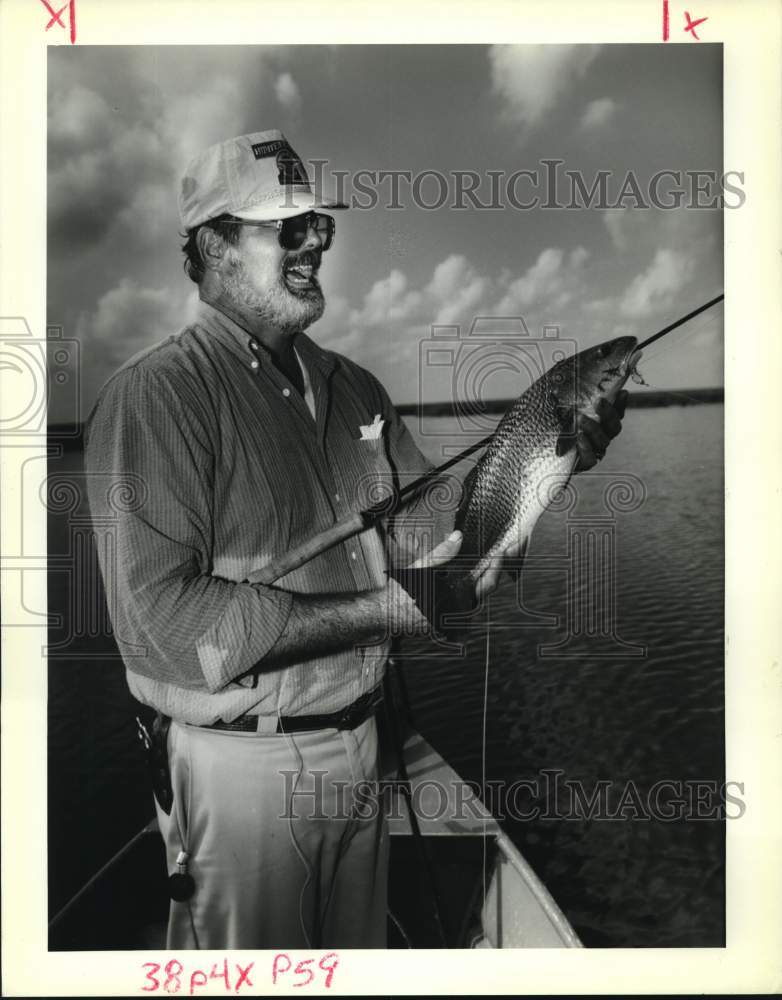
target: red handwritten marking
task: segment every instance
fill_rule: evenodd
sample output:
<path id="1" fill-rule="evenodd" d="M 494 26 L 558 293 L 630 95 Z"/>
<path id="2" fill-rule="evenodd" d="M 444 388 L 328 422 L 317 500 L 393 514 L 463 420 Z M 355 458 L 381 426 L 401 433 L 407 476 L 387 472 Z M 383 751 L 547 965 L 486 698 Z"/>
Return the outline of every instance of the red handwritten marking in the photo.
<path id="1" fill-rule="evenodd" d="M 315 959 L 304 959 L 297 963 L 293 972 L 293 976 L 304 977 L 302 982 L 293 982 L 292 987 L 297 988 L 308 986 L 316 978 L 315 973 L 309 966 L 313 963 Z M 337 953 L 333 952 L 322 956 L 318 962 L 318 968 L 326 974 L 324 986 L 330 988 L 339 961 Z M 272 966 L 272 983 L 276 986 L 278 976 L 287 974 L 293 966 L 293 962 L 287 953 L 278 953 L 274 958 Z"/>
<path id="2" fill-rule="evenodd" d="M 65 31 L 66 27 L 61 18 L 63 13 L 67 8 L 69 21 L 69 33 L 70 43 L 74 44 L 76 40 L 76 0 L 70 0 L 56 11 L 47 0 L 40 0 L 48 12 L 51 16 L 44 30 L 48 31 L 55 23 Z"/>
<path id="3" fill-rule="evenodd" d="M 669 0 L 663 0 L 663 19 L 662 23 L 663 27 L 662 34 L 663 41 L 669 41 Z"/>
<path id="4" fill-rule="evenodd" d="M 190 996 L 194 994 L 196 986 L 204 986 L 207 984 L 208 980 L 205 972 L 201 970 L 195 970 L 190 977 Z M 199 981 L 196 981 L 196 977 L 200 977 Z"/>
<path id="5" fill-rule="evenodd" d="M 320 969 L 327 972 L 325 983 L 325 987 L 329 988 L 339 961 L 337 953 L 332 952 L 322 957 L 318 964 Z M 326 964 L 327 959 L 333 959 L 332 964 Z"/>
<path id="6" fill-rule="evenodd" d="M 223 960 L 223 970 L 220 974 L 215 971 L 218 969 L 216 962 L 212 967 L 209 976 L 210 979 L 223 979 L 226 987 L 226 990 L 230 992 L 230 981 L 228 971 L 228 964 L 227 958 Z"/>
<path id="7" fill-rule="evenodd" d="M 172 959 L 165 965 L 165 970 L 167 977 L 163 985 L 164 990 L 169 993 L 177 993 L 181 988 L 181 975 L 183 971 L 182 963 L 176 959 Z"/>
<path id="8" fill-rule="evenodd" d="M 145 984 L 140 987 L 143 992 L 154 992 L 161 989 L 171 995 L 179 993 L 185 987 L 190 996 L 195 996 L 197 989 L 208 985 L 210 980 L 223 980 L 225 992 L 239 994 L 242 987 L 252 989 L 254 984 L 250 977 L 255 965 L 253 961 L 245 966 L 235 963 L 236 976 L 233 990 L 227 957 L 221 964 L 214 963 L 209 974 L 202 968 L 187 968 L 179 959 L 173 958 L 164 966 L 154 962 L 143 963 L 142 967 L 145 971 Z M 299 961 L 294 968 L 293 960 L 287 953 L 280 953 L 275 956 L 272 968 L 272 984 L 277 985 L 278 976 L 284 975 L 293 969 L 292 975 L 302 980 L 291 984 L 295 987 L 307 986 L 318 978 L 316 973 L 311 967 L 316 960 L 312 958 Z M 338 962 L 337 953 L 328 953 L 319 958 L 318 967 L 324 974 L 325 986 L 330 987 Z M 167 976 L 161 983 L 162 972 Z"/>
<path id="9" fill-rule="evenodd" d="M 151 981 L 153 985 L 149 986 L 142 986 L 141 990 L 151 992 L 157 990 L 159 987 L 159 982 L 155 976 L 155 974 L 160 968 L 159 964 L 151 962 L 148 962 L 143 964 L 142 968 L 151 967 L 151 971 L 146 973 L 146 978 Z"/>
<path id="10" fill-rule="evenodd" d="M 248 987 L 252 987 L 253 984 L 249 977 L 249 973 L 252 969 L 255 963 L 251 962 L 247 967 L 243 967 L 236 963 L 236 968 L 239 975 L 235 987 L 235 992 L 238 993 L 241 986 L 246 982 Z"/>
<path id="11" fill-rule="evenodd" d="M 685 16 L 687 23 L 685 26 L 684 31 L 691 31 L 694 38 L 699 41 L 700 40 L 694 29 L 699 25 L 705 22 L 709 17 L 703 17 L 693 21 L 690 16 L 689 12 L 685 11 Z"/>
<path id="12" fill-rule="evenodd" d="M 291 958 L 285 953 L 278 953 L 273 960 L 272 973 L 272 984 L 276 986 L 278 971 L 284 972 L 288 972 L 292 966 Z M 284 959 L 287 964 L 283 969 L 279 969 L 279 959 Z"/>
<path id="13" fill-rule="evenodd" d="M 295 989 L 309 984 L 315 978 L 314 973 L 310 968 L 304 968 L 304 966 L 309 966 L 315 960 L 311 959 L 307 959 L 299 962 L 296 967 L 294 974 L 297 975 L 301 975 L 305 974 L 309 977 L 304 982 L 294 983 L 293 985 Z"/>
<path id="14" fill-rule="evenodd" d="M 67 3 L 64 5 L 56 12 L 54 10 L 46 0 L 40 0 L 52 16 L 46 26 L 46 32 L 56 23 L 64 29 L 66 27 L 61 20 L 60 17 L 69 5 Z"/>

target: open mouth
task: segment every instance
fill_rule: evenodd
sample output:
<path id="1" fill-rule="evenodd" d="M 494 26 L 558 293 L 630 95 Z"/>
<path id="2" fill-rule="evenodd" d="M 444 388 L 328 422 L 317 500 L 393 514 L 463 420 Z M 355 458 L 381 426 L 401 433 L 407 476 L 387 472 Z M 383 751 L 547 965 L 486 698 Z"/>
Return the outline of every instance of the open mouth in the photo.
<path id="1" fill-rule="evenodd" d="M 319 256 L 311 252 L 306 252 L 293 258 L 287 259 L 283 266 L 283 276 L 286 283 L 291 290 L 301 290 L 318 288 L 317 273 L 320 263 Z"/>
<path id="2" fill-rule="evenodd" d="M 647 385 L 643 377 L 637 369 L 637 365 L 643 355 L 643 351 L 635 349 L 630 355 L 626 363 L 629 376 L 636 384 Z"/>

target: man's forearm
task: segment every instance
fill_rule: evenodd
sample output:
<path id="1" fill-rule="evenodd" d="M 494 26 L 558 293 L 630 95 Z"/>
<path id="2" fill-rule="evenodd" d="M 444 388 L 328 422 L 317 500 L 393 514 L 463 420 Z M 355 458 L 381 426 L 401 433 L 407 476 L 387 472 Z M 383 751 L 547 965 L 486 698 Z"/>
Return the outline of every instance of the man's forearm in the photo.
<path id="1" fill-rule="evenodd" d="M 289 618 L 274 646 L 258 665 L 259 670 L 307 660 L 326 654 L 346 650 L 353 646 L 376 642 L 401 629 L 414 629 L 422 633 L 428 629 L 428 622 L 402 588 L 392 580 L 385 588 L 352 595 L 294 595 Z"/>

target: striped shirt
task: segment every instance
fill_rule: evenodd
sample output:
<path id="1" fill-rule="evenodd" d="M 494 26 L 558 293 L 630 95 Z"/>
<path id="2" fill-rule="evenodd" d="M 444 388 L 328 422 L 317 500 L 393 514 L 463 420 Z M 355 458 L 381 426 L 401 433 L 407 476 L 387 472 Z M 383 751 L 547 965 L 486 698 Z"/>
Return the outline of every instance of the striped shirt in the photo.
<path id="1" fill-rule="evenodd" d="M 328 713 L 344 707 L 380 683 L 388 653 L 388 643 L 313 656 L 297 665 L 274 666 L 274 648 L 288 620 L 293 594 L 351 594 L 384 586 L 388 555 L 404 563 L 443 535 L 442 516 L 426 517 L 422 503 L 383 531 L 374 527 L 322 554 L 270 586 L 248 582 L 249 575 L 314 533 L 377 500 L 397 476 L 399 485 L 429 468 L 377 379 L 341 355 L 320 348 L 303 332 L 295 340 L 314 412 L 250 334 L 217 310 L 201 302 L 197 320 L 185 330 L 126 362 L 104 385 L 87 424 L 85 452 L 90 507 L 96 533 L 109 532 L 109 544 L 98 544 L 110 616 L 133 696 L 180 721 L 198 724 L 234 719 L 246 712 L 267 716 Z M 379 414 L 386 424 L 382 437 L 364 441 L 360 430 Z"/>

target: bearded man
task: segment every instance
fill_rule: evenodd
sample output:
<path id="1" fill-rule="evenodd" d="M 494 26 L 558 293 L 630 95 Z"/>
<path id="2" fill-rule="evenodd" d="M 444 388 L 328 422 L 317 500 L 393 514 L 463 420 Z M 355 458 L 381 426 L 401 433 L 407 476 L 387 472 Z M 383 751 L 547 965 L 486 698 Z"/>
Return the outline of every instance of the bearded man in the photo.
<path id="1" fill-rule="evenodd" d="M 187 167 L 179 194 L 187 272 L 199 287 L 199 316 L 186 329 L 128 361 L 103 387 L 87 427 L 86 469 L 133 484 L 137 501 L 118 507 L 95 486 L 89 496 L 94 519 L 111 518 L 115 558 L 101 563 L 109 606 L 133 697 L 159 712 L 170 773 L 170 793 L 155 796 L 173 884 L 167 947 L 223 949 L 384 947 L 388 840 L 382 809 L 351 809 L 351 789 L 378 779 L 375 714 L 392 632 L 425 632 L 431 626 L 407 592 L 387 575 L 389 550 L 403 563 L 423 554 L 432 565 L 457 555 L 461 539 L 438 525 L 424 540 L 388 524 L 385 537 L 375 527 L 329 550 L 270 586 L 250 581 L 264 564 L 363 505 L 368 484 L 419 475 L 429 468 L 376 377 L 341 355 L 320 348 L 305 332 L 325 310 L 317 271 L 334 238 L 335 220 L 318 209 L 345 207 L 324 201 L 311 190 L 304 166 L 277 130 L 237 137 L 207 149 Z M 589 420 L 578 445 L 587 468 L 619 428 L 613 409 L 599 425 Z M 478 584 L 481 592 L 496 585 L 497 566 Z"/>

